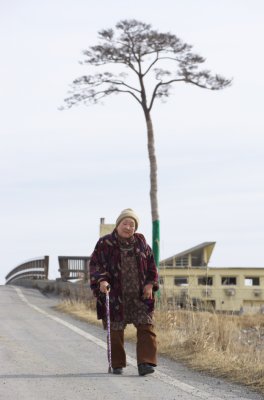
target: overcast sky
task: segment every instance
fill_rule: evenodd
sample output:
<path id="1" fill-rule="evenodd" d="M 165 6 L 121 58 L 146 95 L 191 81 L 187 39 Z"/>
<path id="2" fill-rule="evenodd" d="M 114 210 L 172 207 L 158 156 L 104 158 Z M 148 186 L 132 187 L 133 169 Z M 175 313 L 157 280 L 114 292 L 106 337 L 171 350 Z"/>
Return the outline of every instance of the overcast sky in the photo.
<path id="1" fill-rule="evenodd" d="M 139 229 L 151 244 L 151 218 L 149 194 L 149 167 L 146 130 L 142 110 L 132 98 L 119 96 L 110 97 L 101 105 L 87 107 L 81 106 L 64 111 L 59 111 L 73 78 L 89 72 L 87 68 L 79 64 L 83 50 L 96 43 L 98 29 L 113 27 L 119 20 L 134 18 L 149 23 L 160 31 L 173 33 L 194 46 L 193 50 L 206 58 L 205 68 L 233 79 L 233 86 L 217 93 L 181 84 L 175 85 L 173 93 L 166 103 L 154 103 L 153 116 L 158 164 L 159 205 L 161 224 L 161 258 L 166 258 L 206 241 L 217 241 L 209 266 L 251 266 L 264 267 L 263 252 L 264 212 L 264 125 L 263 121 L 264 65 L 263 39 L 264 35 L 264 2 L 260 0 L 136 0 L 130 1 L 112 0 L 0 0 L 0 38 L 1 52 L 0 75 L 0 247 L 0 283 L 4 283 L 6 274 L 17 265 L 28 259 L 46 255 L 50 256 L 50 278 L 59 277 L 57 255 L 90 255 L 98 238 L 100 217 L 106 217 L 106 223 L 113 223 L 122 209 L 129 207 L 136 209 L 141 221 Z"/>

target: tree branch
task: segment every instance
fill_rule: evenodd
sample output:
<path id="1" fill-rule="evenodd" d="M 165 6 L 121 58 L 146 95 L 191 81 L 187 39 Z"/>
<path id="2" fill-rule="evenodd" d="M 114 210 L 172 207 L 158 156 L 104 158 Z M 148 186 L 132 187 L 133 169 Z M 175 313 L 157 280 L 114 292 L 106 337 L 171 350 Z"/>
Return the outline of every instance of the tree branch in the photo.
<path id="1" fill-rule="evenodd" d="M 78 92 L 73 92 L 72 96 L 69 97 L 65 99 L 66 104 L 67 102 L 68 108 L 70 108 L 74 105 L 82 101 L 85 105 L 88 102 L 96 104 L 97 103 L 102 99 L 114 93 L 127 93 L 134 97 L 140 105 L 142 105 L 141 101 L 132 91 L 128 90 L 123 90 L 113 86 L 108 87 L 110 88 L 101 89 L 103 90 L 98 90 L 96 91 L 92 88 L 88 90 L 84 87 L 81 91 L 79 88 Z"/>
<path id="2" fill-rule="evenodd" d="M 122 81 L 118 81 L 117 79 L 117 81 L 111 80 L 108 81 L 108 80 L 103 81 L 106 83 L 111 83 L 117 85 L 121 85 L 137 92 L 140 93 L 140 90 L 133 87 L 129 85 Z"/>
<path id="3" fill-rule="evenodd" d="M 157 52 L 157 56 L 154 61 L 153 61 L 142 75 L 144 78 L 147 74 L 155 64 L 160 58 L 159 59 L 158 54 Z"/>

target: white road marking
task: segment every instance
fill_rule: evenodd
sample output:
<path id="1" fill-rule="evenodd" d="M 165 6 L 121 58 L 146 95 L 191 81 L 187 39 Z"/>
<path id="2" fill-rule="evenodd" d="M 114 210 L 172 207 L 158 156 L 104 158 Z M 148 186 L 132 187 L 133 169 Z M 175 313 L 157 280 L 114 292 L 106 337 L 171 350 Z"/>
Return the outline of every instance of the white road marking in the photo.
<path id="1" fill-rule="evenodd" d="M 63 320 L 62 319 L 52 315 L 38 307 L 30 303 L 24 295 L 20 288 L 14 287 L 18 295 L 21 299 L 24 302 L 31 308 L 40 313 L 62 325 L 66 327 L 77 334 L 92 342 L 102 348 L 107 350 L 107 344 L 103 341 L 75 326 L 74 325 Z M 181 390 L 194 396 L 200 398 L 204 400 L 222 400 L 222 398 L 217 397 L 209 393 L 196 388 L 190 385 L 173 378 L 166 374 L 159 371 L 155 371 L 154 375 L 148 375 L 150 377 L 158 379 L 163 382 Z M 135 359 L 127 355 L 127 362 L 134 367 L 137 368 L 137 363 Z"/>

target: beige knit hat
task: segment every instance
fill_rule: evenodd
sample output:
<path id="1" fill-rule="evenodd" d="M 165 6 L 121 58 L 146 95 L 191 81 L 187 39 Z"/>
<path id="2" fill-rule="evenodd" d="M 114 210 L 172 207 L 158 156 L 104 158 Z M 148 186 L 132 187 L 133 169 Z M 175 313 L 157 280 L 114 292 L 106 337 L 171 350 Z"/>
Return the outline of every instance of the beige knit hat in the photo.
<path id="1" fill-rule="evenodd" d="M 122 210 L 116 221 L 116 228 L 124 218 L 130 218 L 134 219 L 135 223 L 135 227 L 137 231 L 137 229 L 139 224 L 139 219 L 135 212 L 135 211 L 130 208 L 129 208 Z"/>

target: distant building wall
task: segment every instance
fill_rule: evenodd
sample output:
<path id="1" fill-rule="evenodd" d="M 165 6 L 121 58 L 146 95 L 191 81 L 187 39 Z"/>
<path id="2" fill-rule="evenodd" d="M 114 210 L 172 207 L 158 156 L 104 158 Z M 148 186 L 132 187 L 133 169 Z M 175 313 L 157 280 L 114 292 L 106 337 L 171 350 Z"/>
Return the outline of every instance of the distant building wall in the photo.
<path id="1" fill-rule="evenodd" d="M 264 312 L 264 268 L 216 268 L 212 267 L 184 268 L 167 267 L 163 265 L 160 267 L 161 291 L 165 293 L 167 298 L 175 304 L 179 306 L 184 306 L 184 303 L 188 302 L 193 305 L 200 304 L 204 307 L 213 308 L 217 311 L 234 312 Z"/>

